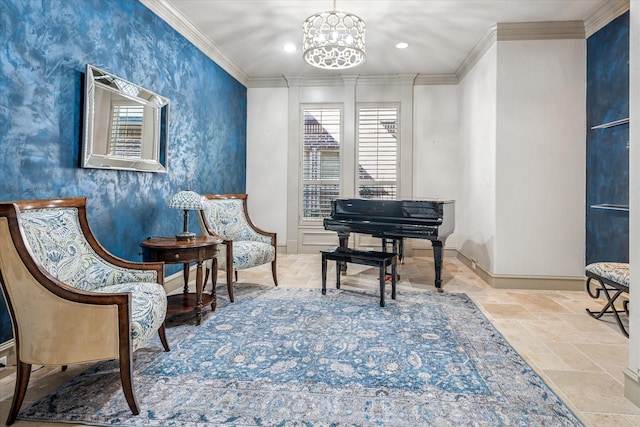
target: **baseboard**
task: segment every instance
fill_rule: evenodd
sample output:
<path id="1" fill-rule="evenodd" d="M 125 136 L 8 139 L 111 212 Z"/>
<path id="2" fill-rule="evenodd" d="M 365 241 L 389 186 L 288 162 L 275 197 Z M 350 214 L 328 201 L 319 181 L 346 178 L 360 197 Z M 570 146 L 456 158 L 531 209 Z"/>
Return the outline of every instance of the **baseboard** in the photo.
<path id="1" fill-rule="evenodd" d="M 184 289 L 184 280 L 183 271 L 181 270 L 173 274 L 164 278 L 164 288 L 167 295 L 173 295 L 178 293 L 182 293 Z M 189 276 L 189 282 L 191 286 L 190 292 L 195 292 L 194 284 L 197 272 L 197 264 L 190 265 Z M 205 280 L 206 272 L 206 267 L 203 263 L 203 280 Z M 208 283 L 204 283 L 204 287 L 206 287 Z"/>
<path id="2" fill-rule="evenodd" d="M 182 293 L 184 286 L 184 280 L 183 271 L 181 270 L 173 274 L 164 278 L 164 287 L 166 294 L 171 295 L 177 293 Z M 195 279 L 196 275 L 197 265 L 195 264 L 190 267 L 189 276 L 190 282 Z M 203 270 L 205 268 L 203 264 Z"/>
<path id="3" fill-rule="evenodd" d="M 478 264 L 473 260 L 461 252 L 457 251 L 457 259 L 459 260 L 469 268 L 477 274 L 482 280 L 488 284 L 491 284 L 491 274 L 485 269 Z"/>
<path id="4" fill-rule="evenodd" d="M 0 379 L 16 371 L 9 369 L 4 369 L 7 367 L 12 366 L 16 364 L 15 352 L 14 339 L 11 339 L 5 342 L 0 343 L 0 359 L 6 360 L 6 366 L 1 368 L 0 369 Z"/>
<path id="5" fill-rule="evenodd" d="M 585 288 L 586 277 L 546 276 L 529 276 L 507 275 L 497 275 L 493 274 L 459 251 L 457 258 L 466 265 L 491 287 L 497 289 L 545 290 L 554 290 L 583 291 Z"/>
<path id="6" fill-rule="evenodd" d="M 635 405 L 640 407 L 640 375 L 628 368 L 623 369 L 624 378 L 624 396 Z"/>
<path id="7" fill-rule="evenodd" d="M 1 343 L 0 344 L 0 356 L 2 356 L 6 355 L 6 352 L 12 350 L 14 345 L 14 341 L 15 340 L 11 339 L 5 342 Z"/>
<path id="8" fill-rule="evenodd" d="M 433 257 L 433 249 L 430 247 L 423 248 L 419 248 L 413 247 L 410 255 L 406 254 L 407 256 L 422 257 Z M 457 257 L 458 251 L 454 248 L 443 248 L 443 257 Z"/>
<path id="9" fill-rule="evenodd" d="M 533 290 L 554 290 L 581 291 L 585 290 L 585 278 L 563 277 L 555 277 L 537 276 L 531 277 L 502 275 L 500 276 L 492 276 L 489 285 L 496 289 L 510 289 Z"/>

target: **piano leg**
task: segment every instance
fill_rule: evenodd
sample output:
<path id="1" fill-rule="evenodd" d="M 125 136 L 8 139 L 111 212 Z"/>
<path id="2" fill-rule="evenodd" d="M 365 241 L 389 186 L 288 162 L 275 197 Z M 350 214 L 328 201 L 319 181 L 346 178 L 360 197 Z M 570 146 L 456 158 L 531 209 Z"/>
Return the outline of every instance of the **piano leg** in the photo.
<path id="1" fill-rule="evenodd" d="M 442 263 L 443 243 L 437 240 L 433 240 L 432 243 L 434 257 L 435 275 L 435 286 L 438 292 L 443 292 L 441 285 L 442 282 L 441 277 Z"/>
<path id="2" fill-rule="evenodd" d="M 347 249 L 348 247 L 349 232 L 338 232 L 339 243 L 339 247 L 343 249 Z M 340 271 L 342 275 L 346 275 L 347 273 L 347 263 L 345 262 L 338 262 L 338 264 L 336 267 L 338 271 Z"/>
<path id="3" fill-rule="evenodd" d="M 398 260 L 400 260 L 402 256 L 403 240 L 402 238 L 398 239 L 394 239 L 392 245 L 392 251 L 398 256 Z M 392 277 L 396 276 L 395 277 L 396 280 L 400 280 L 400 274 L 396 273 L 396 269 L 395 264 L 392 269 Z"/>

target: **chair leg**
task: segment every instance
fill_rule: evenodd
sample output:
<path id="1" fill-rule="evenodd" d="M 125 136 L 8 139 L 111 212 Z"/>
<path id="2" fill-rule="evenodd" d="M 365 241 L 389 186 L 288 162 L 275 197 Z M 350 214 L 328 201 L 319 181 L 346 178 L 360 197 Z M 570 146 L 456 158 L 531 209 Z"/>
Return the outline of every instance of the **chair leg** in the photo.
<path id="1" fill-rule="evenodd" d="M 31 364 L 24 363 L 19 360 L 17 362 L 16 381 L 14 394 L 11 407 L 9 413 L 6 423 L 7 426 L 12 425 L 15 421 L 25 397 L 31 372 Z"/>
<path id="2" fill-rule="evenodd" d="M 120 374 L 123 391 L 127 402 L 134 416 L 135 415 L 139 415 L 139 408 L 137 404 L 132 382 L 133 374 L 132 357 L 131 356 L 127 357 L 120 357 Z"/>
<path id="3" fill-rule="evenodd" d="M 164 321 L 158 330 L 158 331 L 161 342 L 166 353 L 170 351 L 166 336 L 166 331 Z"/>
<path id="4" fill-rule="evenodd" d="M 275 286 L 278 286 L 277 275 L 276 267 L 276 263 L 275 259 L 272 263 L 272 274 Z"/>
<path id="5" fill-rule="evenodd" d="M 226 263 L 225 267 L 227 284 L 228 293 L 230 302 L 234 302 L 233 289 L 233 285 L 232 276 L 234 272 L 236 273 L 236 282 L 237 280 L 237 272 L 238 271 L 234 271 L 233 264 L 233 256 L 232 245 L 231 247 L 232 241 L 227 247 L 226 258 Z"/>
<path id="6" fill-rule="evenodd" d="M 230 302 L 234 302 L 233 288 L 233 284 L 232 277 L 233 273 L 231 270 L 227 270 L 226 272 L 227 284 L 227 288 Z"/>

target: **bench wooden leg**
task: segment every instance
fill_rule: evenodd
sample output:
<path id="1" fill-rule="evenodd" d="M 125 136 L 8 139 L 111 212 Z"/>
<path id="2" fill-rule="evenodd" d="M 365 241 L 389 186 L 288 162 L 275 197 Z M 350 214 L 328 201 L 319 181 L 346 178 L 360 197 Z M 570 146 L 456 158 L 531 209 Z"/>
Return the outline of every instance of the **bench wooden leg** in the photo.
<path id="1" fill-rule="evenodd" d="M 379 252 L 371 251 L 366 252 L 362 251 L 352 251 L 344 249 L 339 251 L 337 249 L 329 251 L 322 251 L 322 294 L 326 296 L 326 287 L 327 261 L 332 260 L 336 262 L 336 288 L 340 289 L 341 285 L 340 283 L 342 266 L 350 262 L 372 266 L 377 266 L 379 270 L 380 307 L 385 307 L 385 302 L 386 270 L 391 265 L 392 287 L 392 299 L 396 299 L 397 265 L 397 258 L 395 253 L 388 254 Z"/>
<path id="2" fill-rule="evenodd" d="M 385 289 L 386 276 L 385 271 L 385 266 L 384 262 L 381 262 L 379 267 L 380 273 L 380 307 L 384 307 L 385 305 L 384 297 Z"/>
<path id="3" fill-rule="evenodd" d="M 396 297 L 396 263 L 393 263 L 391 268 L 392 276 L 392 292 L 391 296 L 395 301 Z"/>

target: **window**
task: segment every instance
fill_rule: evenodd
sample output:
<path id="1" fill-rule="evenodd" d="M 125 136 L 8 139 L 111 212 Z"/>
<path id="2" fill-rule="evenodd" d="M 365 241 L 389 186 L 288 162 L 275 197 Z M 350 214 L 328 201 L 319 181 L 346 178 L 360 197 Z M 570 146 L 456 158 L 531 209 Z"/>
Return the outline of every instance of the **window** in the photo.
<path id="1" fill-rule="evenodd" d="M 112 108 L 109 147 L 109 155 L 126 158 L 141 158 L 142 153 L 143 131 L 143 124 L 144 106 L 140 105 L 113 104 Z"/>
<path id="2" fill-rule="evenodd" d="M 302 220 L 317 219 L 329 216 L 331 207 L 331 200 L 338 198 L 340 194 L 341 164 L 340 158 L 341 138 L 341 108 L 306 108 L 302 111 L 304 116 L 303 139 L 302 192 Z"/>
<path id="3" fill-rule="evenodd" d="M 398 127 L 398 107 L 358 107 L 358 130 L 357 140 L 358 178 L 357 190 L 359 198 L 395 199 L 397 192 Z"/>

